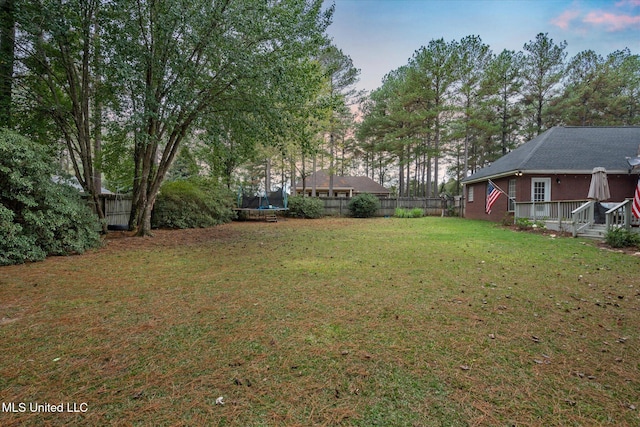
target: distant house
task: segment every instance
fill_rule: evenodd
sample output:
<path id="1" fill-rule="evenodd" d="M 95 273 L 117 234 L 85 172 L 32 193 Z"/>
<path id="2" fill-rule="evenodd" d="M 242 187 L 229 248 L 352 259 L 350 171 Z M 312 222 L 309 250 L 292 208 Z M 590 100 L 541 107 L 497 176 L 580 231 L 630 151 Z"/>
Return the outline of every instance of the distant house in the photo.
<path id="1" fill-rule="evenodd" d="M 365 176 L 341 176 L 333 175 L 333 191 L 334 197 L 342 197 L 349 198 L 362 193 L 369 193 L 377 196 L 381 198 L 388 198 L 390 195 L 390 191 L 373 180 Z M 330 177 L 326 170 L 315 172 L 306 178 L 304 182 L 300 180 L 296 183 L 295 188 L 296 194 L 303 194 L 303 192 L 308 196 L 312 195 L 313 188 L 315 185 L 316 196 L 321 197 L 328 197 L 329 193 Z"/>
<path id="2" fill-rule="evenodd" d="M 594 168 L 605 168 L 611 196 L 607 201 L 613 204 L 633 197 L 638 178 L 638 170 L 631 167 L 627 159 L 637 157 L 640 143 L 640 127 L 554 127 L 463 180 L 466 196 L 464 214 L 466 218 L 500 221 L 509 215 L 539 218 L 556 217 L 560 220 L 571 216 L 571 212 L 587 201 Z M 509 196 L 501 195 L 492 207 L 490 214 L 485 211 L 489 179 Z M 561 203 L 555 204 L 548 202 L 562 202 L 567 206 L 568 212 L 551 212 Z M 517 211 L 518 206 L 523 210 Z"/>
<path id="3" fill-rule="evenodd" d="M 106 220 L 108 229 L 113 230 L 124 230 L 128 229 L 128 225 L 130 214 L 132 207 L 132 199 L 131 195 L 127 195 L 115 194 L 102 186 L 101 193 L 97 196 Z M 52 181 L 60 184 L 64 184 L 75 188 L 89 203 L 95 213 L 97 210 L 91 198 L 85 193 L 83 188 L 75 176 L 67 177 L 55 176 L 52 177 Z"/>
<path id="4" fill-rule="evenodd" d="M 81 193 L 84 194 L 84 190 L 78 180 L 75 176 L 64 177 L 56 175 L 52 176 L 52 181 L 59 184 L 64 184 L 72 187 L 76 189 Z M 101 187 L 100 194 L 114 194 L 109 190 L 104 187 Z"/>

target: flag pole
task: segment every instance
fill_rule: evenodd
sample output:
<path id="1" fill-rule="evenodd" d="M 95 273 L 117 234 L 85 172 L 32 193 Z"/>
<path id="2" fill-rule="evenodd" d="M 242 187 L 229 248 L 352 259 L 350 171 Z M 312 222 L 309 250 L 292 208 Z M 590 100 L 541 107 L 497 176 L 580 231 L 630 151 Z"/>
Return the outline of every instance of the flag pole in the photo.
<path id="1" fill-rule="evenodd" d="M 488 179 L 488 182 L 494 186 L 494 188 L 495 188 L 503 194 L 509 197 L 507 193 L 504 191 L 498 186 L 490 179 Z"/>

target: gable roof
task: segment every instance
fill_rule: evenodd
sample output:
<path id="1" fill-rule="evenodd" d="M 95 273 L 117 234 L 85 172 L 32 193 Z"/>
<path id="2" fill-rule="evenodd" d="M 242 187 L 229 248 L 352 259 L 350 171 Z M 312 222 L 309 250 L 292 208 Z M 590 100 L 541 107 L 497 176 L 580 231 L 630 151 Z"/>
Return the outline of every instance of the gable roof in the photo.
<path id="1" fill-rule="evenodd" d="M 72 187 L 79 191 L 79 192 L 84 194 L 84 190 L 77 178 L 78 177 L 73 176 L 65 177 L 57 175 L 52 176 L 52 181 L 59 184 L 64 184 Z M 101 187 L 100 194 L 115 194 L 104 187 Z"/>
<path id="2" fill-rule="evenodd" d="M 640 143 L 640 127 L 631 126 L 629 127 L 553 127 L 540 135 L 497 160 L 489 166 L 464 179 L 463 183 L 470 183 L 496 177 L 511 175 L 518 171 L 525 173 L 568 173 L 591 174 L 594 167 L 604 167 L 608 173 L 627 173 L 630 167 L 625 158 L 637 156 Z"/>
<path id="3" fill-rule="evenodd" d="M 333 186 L 334 190 L 347 190 L 352 189 L 358 193 L 389 194 L 390 190 L 381 185 L 370 178 L 365 176 L 340 176 L 334 175 L 334 181 Z M 317 189 L 329 189 L 329 174 L 325 170 L 320 170 L 311 175 L 306 178 L 306 188 L 311 188 L 314 177 L 315 175 L 316 185 Z M 296 183 L 296 189 L 302 189 L 302 179 Z"/>

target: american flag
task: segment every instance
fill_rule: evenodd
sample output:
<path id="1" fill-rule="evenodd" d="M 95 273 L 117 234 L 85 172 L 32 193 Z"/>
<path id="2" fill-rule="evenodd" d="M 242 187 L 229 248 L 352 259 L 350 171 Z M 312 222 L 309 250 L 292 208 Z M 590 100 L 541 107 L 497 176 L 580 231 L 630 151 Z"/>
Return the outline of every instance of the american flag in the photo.
<path id="1" fill-rule="evenodd" d="M 500 194 L 505 193 L 490 180 L 488 180 L 487 191 L 486 206 L 485 210 L 487 214 L 491 214 L 491 209 L 493 205 L 497 200 L 499 198 Z"/>
<path id="2" fill-rule="evenodd" d="M 632 205 L 632 211 L 635 217 L 639 219 L 640 219 L 640 176 L 636 187 L 636 188 Z"/>

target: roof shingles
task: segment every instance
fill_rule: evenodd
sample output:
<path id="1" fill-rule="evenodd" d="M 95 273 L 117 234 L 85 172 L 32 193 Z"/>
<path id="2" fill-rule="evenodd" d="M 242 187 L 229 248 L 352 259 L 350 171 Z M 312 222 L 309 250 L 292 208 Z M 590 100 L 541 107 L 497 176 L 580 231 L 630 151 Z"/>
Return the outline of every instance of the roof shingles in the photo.
<path id="1" fill-rule="evenodd" d="M 596 167 L 603 167 L 609 172 L 624 173 L 630 168 L 625 158 L 637 156 L 640 143 L 640 127 L 554 127 L 502 157 L 489 166 L 478 171 L 463 181 L 469 183 L 520 171 L 527 173 L 545 172 L 590 173 Z"/>
<path id="2" fill-rule="evenodd" d="M 370 178 L 365 176 L 340 176 L 334 175 L 334 180 L 333 185 L 334 189 L 352 189 L 358 193 L 389 194 L 390 191 Z M 329 188 L 329 175 L 324 171 L 318 171 L 306 178 L 306 187 L 310 188 L 315 174 L 316 187 L 322 189 Z M 296 184 L 296 189 L 302 189 L 302 181 L 298 181 Z"/>

